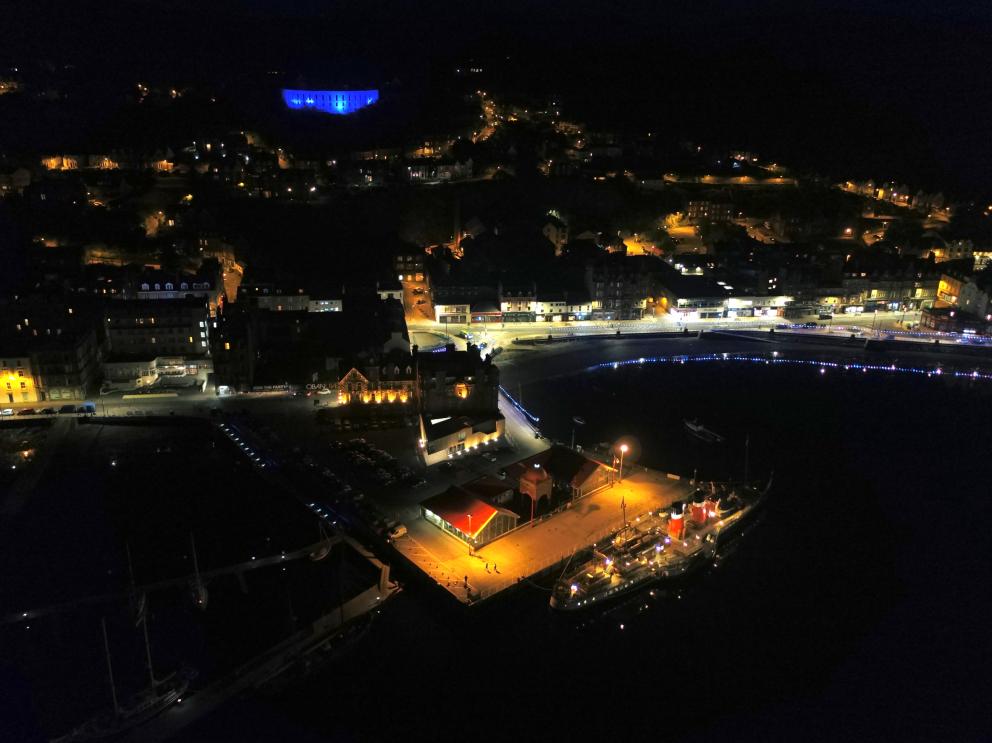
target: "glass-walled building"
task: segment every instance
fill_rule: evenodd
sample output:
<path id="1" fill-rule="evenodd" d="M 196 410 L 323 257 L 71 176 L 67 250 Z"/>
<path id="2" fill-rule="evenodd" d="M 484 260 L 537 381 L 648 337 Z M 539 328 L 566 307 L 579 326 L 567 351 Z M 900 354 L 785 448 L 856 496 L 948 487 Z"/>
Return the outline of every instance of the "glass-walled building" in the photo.
<path id="1" fill-rule="evenodd" d="M 458 486 L 452 486 L 447 490 L 422 502 L 421 507 L 422 515 L 426 520 L 474 548 L 481 547 L 515 528 L 520 517 L 512 511 L 489 503 L 463 488 Z"/>

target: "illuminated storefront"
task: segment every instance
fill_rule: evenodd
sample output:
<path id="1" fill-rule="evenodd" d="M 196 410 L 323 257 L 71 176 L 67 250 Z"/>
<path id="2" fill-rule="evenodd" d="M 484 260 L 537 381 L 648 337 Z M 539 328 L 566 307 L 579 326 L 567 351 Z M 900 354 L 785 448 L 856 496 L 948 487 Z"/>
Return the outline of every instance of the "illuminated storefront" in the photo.
<path id="1" fill-rule="evenodd" d="M 371 379 L 356 368 L 351 369 L 337 382 L 337 399 L 339 405 L 405 405 L 412 404 L 414 395 L 414 376 L 411 367 L 400 368 L 395 366 L 391 369 L 384 368 L 379 379 Z"/>

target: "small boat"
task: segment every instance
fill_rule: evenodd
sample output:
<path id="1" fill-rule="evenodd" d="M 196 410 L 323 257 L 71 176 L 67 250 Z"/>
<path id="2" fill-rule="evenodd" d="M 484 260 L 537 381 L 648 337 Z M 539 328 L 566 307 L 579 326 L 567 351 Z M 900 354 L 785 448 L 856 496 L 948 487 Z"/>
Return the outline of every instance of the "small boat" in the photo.
<path id="1" fill-rule="evenodd" d="M 684 424 L 687 431 L 695 437 L 707 443 L 719 443 L 724 441 L 724 437 L 706 428 L 696 420 L 690 421 L 684 419 Z"/>

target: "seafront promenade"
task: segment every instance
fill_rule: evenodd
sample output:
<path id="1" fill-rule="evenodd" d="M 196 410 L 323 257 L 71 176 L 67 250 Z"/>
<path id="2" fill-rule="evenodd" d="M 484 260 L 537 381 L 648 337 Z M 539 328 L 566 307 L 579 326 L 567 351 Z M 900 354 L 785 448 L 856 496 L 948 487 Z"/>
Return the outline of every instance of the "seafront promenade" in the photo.
<path id="1" fill-rule="evenodd" d="M 628 522 L 635 522 L 639 516 L 687 497 L 690 492 L 689 482 L 678 477 L 637 466 L 625 471 L 622 481 L 578 500 L 564 510 L 534 522 L 525 524 L 471 554 L 467 545 L 421 518 L 408 525 L 408 536 L 395 541 L 395 549 L 463 604 L 477 604 L 526 579 L 568 559 L 571 555 L 621 528 L 624 524 L 621 503 L 625 503 Z"/>

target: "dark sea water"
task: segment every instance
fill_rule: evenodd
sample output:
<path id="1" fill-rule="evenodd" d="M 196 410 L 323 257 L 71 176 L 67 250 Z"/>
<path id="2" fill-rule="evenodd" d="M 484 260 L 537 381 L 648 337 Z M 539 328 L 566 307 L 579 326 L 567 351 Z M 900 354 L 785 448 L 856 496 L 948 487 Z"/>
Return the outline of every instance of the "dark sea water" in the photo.
<path id="1" fill-rule="evenodd" d="M 111 703 L 100 622 L 106 620 L 118 695 L 124 701 L 147 684 L 143 640 L 129 602 L 128 545 L 137 585 L 192 575 L 190 533 L 195 533 L 200 570 L 207 571 L 297 549 L 321 538 L 314 515 L 280 489 L 263 480 L 231 444 L 203 421 L 159 421 L 154 424 L 82 425 L 67 434 L 19 513 L 0 520 L 0 615 L 71 604 L 57 611 L 0 626 L 0 742 L 43 739 L 65 733 Z M 186 665 L 196 670 L 201 683 L 222 674 L 304 626 L 376 581 L 376 570 L 338 548 L 324 561 L 297 560 L 244 573 L 243 583 L 233 573 L 208 579 L 208 610 L 195 608 L 187 582 L 149 592 L 146 606 L 154 665 L 159 678 Z M 96 599 L 75 603 L 82 596 Z"/>
<path id="2" fill-rule="evenodd" d="M 764 517 L 726 562 L 677 593 L 640 598 L 579 625 L 549 613 L 547 587 L 525 585 L 474 614 L 456 610 L 430 588 L 412 580 L 351 654 L 276 697 L 243 697 L 183 734 L 181 740 L 453 740 L 614 740 L 981 740 L 989 733 L 980 689 L 988 678 L 990 465 L 990 385 L 933 378 L 724 363 L 609 369 L 525 385 L 523 392 L 547 436 L 568 442 L 575 414 L 587 421 L 576 436 L 583 445 L 633 436 L 638 462 L 667 471 L 718 478 L 743 474 L 745 438 L 750 437 L 750 474 L 764 480 L 774 469 L 774 487 Z M 704 446 L 686 436 L 681 422 L 694 417 L 727 438 L 721 446 Z"/>

